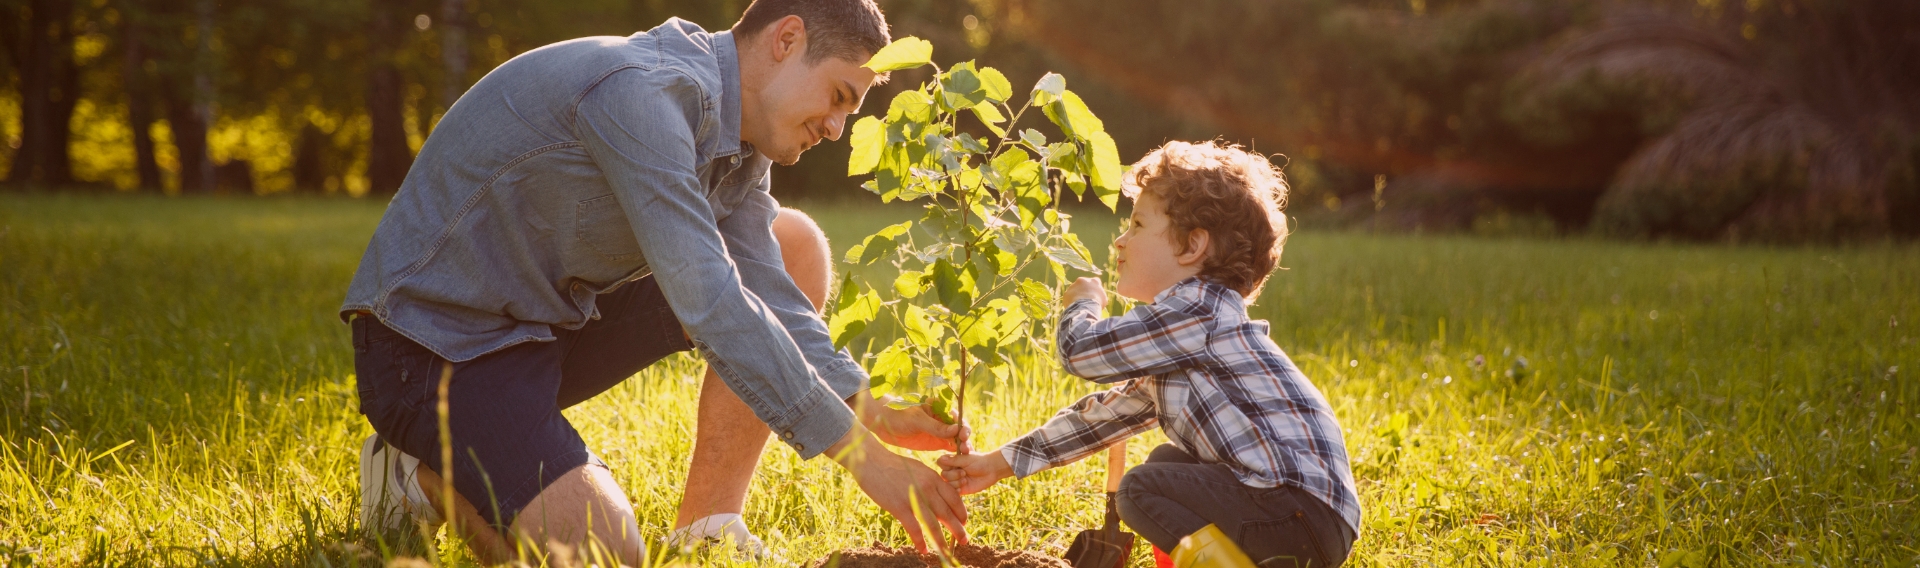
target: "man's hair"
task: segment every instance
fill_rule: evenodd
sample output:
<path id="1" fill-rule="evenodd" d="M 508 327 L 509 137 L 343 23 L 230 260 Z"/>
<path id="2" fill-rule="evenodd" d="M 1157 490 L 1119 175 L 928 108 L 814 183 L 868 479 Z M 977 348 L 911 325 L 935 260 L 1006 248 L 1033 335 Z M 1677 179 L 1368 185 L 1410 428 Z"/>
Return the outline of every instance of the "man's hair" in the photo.
<path id="1" fill-rule="evenodd" d="M 891 42 L 889 28 L 883 13 L 872 0 L 754 0 L 746 9 L 741 18 L 733 27 L 733 31 L 744 39 L 754 37 L 776 22 L 789 15 L 798 16 L 805 24 L 808 47 L 806 62 L 812 65 L 829 56 L 861 64 Z"/>
<path id="2" fill-rule="evenodd" d="M 1251 304 L 1279 260 L 1288 231 L 1283 210 L 1289 188 L 1282 173 L 1262 155 L 1244 151 L 1238 146 L 1214 141 L 1203 143 L 1172 141 L 1152 151 L 1133 165 L 1124 178 L 1123 193 L 1136 201 L 1144 194 L 1154 195 L 1162 204 L 1170 221 L 1169 238 L 1182 255 L 1188 251 L 1190 234 L 1197 229 L 1206 229 L 1210 238 L 1209 250 L 1203 260 L 1199 276 L 1239 292 Z"/>

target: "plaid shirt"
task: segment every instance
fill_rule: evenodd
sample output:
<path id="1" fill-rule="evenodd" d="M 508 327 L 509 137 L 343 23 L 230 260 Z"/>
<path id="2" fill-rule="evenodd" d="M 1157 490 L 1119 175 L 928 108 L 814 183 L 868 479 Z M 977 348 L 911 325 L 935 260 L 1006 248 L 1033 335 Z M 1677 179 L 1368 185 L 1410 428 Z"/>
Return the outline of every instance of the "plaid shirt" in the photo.
<path id="1" fill-rule="evenodd" d="M 1242 297 L 1232 289 L 1194 277 L 1183 280 L 1148 303 L 1117 317 L 1100 319 L 1095 301 L 1077 300 L 1065 309 L 1056 334 L 1060 360 L 1069 373 L 1100 383 L 1122 383 L 1114 388 L 1082 398 L 1041 426 L 1005 446 L 1002 454 L 1020 478 L 1081 459 L 1159 424 L 1172 443 L 1205 463 L 1226 464 L 1245 485 L 1262 489 L 1290 484 L 1321 498 L 1359 532 L 1361 513 L 1341 429 L 1325 397 L 1269 338 L 1267 322 L 1248 319 Z"/>

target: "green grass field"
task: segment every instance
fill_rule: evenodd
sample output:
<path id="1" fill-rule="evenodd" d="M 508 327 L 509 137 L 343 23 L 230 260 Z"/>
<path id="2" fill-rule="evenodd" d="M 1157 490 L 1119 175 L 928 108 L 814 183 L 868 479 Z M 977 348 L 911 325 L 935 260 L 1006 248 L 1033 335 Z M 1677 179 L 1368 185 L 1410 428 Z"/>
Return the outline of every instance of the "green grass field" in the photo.
<path id="1" fill-rule="evenodd" d="M 1254 314 L 1272 321 L 1275 339 L 1328 395 L 1345 427 L 1366 518 L 1351 566 L 1466 565 L 1525 566 L 1915 565 L 1920 562 L 1920 462 L 1920 248 L 1910 244 L 1788 249 L 1549 240 L 1363 235 L 1307 229 L 1296 234 Z M 379 545 L 355 538 L 356 450 L 370 429 L 355 411 L 347 330 L 332 314 L 383 206 L 375 200 L 5 196 L 0 207 L 0 564 L 332 565 L 381 562 Z M 634 498 L 643 529 L 656 538 L 667 530 L 686 470 L 699 362 L 670 360 L 568 414 Z M 842 546 L 907 540 L 830 462 L 803 462 L 775 443 L 764 460 L 747 506 L 749 521 L 790 566 Z M 971 535 L 983 543 L 1060 553 L 1072 534 L 1098 521 L 1100 470 L 1084 462 L 970 497 Z M 1007 441 L 1092 387 L 1037 369 L 977 397 L 976 436 L 987 447 Z M 811 208 L 839 249 L 910 210 L 822 204 Z M 1114 224 L 1090 215 L 1079 224 L 1089 244 L 1103 247 Z M 472 563 L 457 543 L 420 552 L 455 565 Z M 1162 437 L 1154 434 L 1131 445 L 1134 464 Z M 710 554 L 696 559 L 724 566 L 734 561 Z"/>

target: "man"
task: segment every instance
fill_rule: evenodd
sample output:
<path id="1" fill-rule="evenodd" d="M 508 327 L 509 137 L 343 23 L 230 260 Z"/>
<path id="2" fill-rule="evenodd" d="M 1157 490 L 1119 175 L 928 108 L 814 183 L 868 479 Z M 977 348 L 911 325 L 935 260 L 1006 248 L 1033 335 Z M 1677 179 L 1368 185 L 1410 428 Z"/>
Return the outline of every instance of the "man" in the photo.
<path id="1" fill-rule="evenodd" d="M 730 32 L 710 34 L 678 18 L 633 37 L 586 37 L 529 51 L 490 72 L 450 109 L 426 143 L 372 238 L 341 311 L 352 324 L 361 409 L 377 433 L 362 448 L 363 523 L 384 528 L 439 522 L 447 509 L 482 561 L 510 560 L 516 542 L 603 545 L 631 565 L 646 555 L 631 505 L 603 462 L 591 454 L 560 410 L 599 394 L 667 354 L 696 348 L 710 365 L 701 407 L 701 445 L 726 447 L 696 450 L 695 466 L 726 470 L 711 487 L 692 482 L 681 522 L 704 506 L 734 510 L 766 436 L 758 427 L 728 432 L 718 419 L 749 412 L 804 458 L 824 454 L 847 469 L 865 493 L 904 526 L 918 548 L 940 528 L 916 523 L 916 513 L 964 542 L 965 509 L 953 488 L 920 462 L 885 451 L 877 441 L 927 449 L 965 444 L 961 427 L 938 424 L 921 409 L 891 410 L 862 392 L 868 377 L 844 352 L 835 351 L 815 310 L 825 297 L 827 254 L 817 226 L 793 212 L 783 212 L 767 193 L 769 163 L 790 164 L 823 138 L 836 140 L 871 84 L 883 79 L 860 65 L 889 41 L 885 18 L 870 0 L 757 0 Z M 450 474 L 453 495 L 442 494 L 443 474 Z M 804 273 L 805 292 L 788 272 Z"/>

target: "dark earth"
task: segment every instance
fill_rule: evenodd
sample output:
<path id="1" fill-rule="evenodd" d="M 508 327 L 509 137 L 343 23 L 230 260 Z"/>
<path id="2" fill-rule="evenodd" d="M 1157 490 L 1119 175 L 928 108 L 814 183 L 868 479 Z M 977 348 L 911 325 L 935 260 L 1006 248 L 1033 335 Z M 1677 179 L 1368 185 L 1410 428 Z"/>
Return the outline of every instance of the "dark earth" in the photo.
<path id="1" fill-rule="evenodd" d="M 842 550 L 808 566 L 808 568 L 939 568 L 942 564 L 937 556 L 930 554 L 920 554 L 911 547 L 886 547 L 875 541 L 871 546 Z M 954 559 L 963 567 L 972 568 L 1072 568 L 1062 559 L 1028 551 L 1003 551 L 989 547 L 965 544 L 955 549 Z"/>

